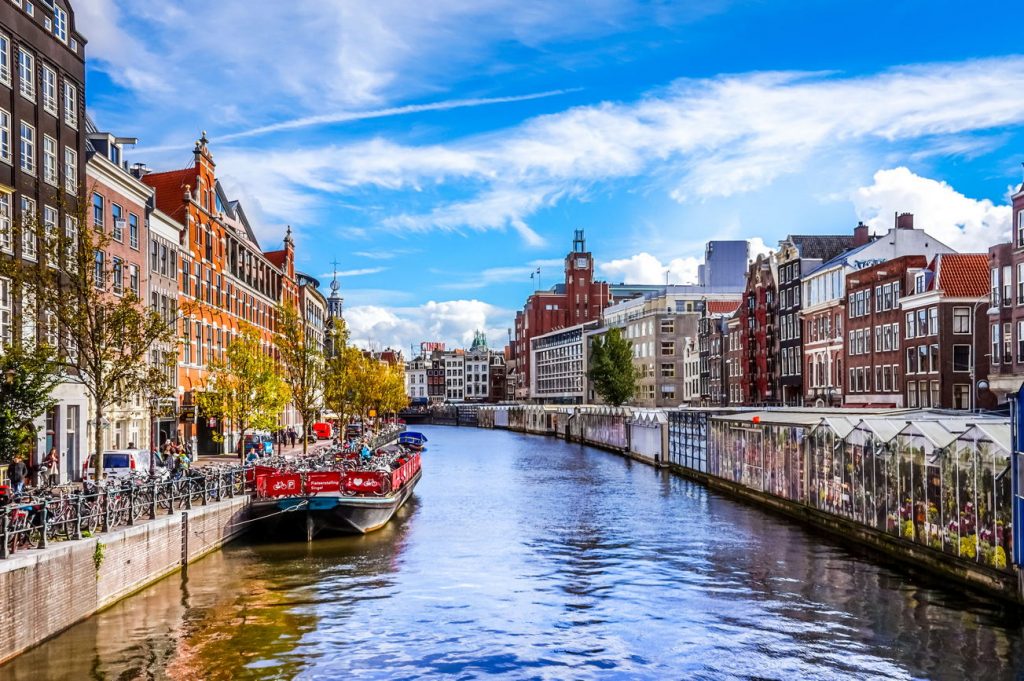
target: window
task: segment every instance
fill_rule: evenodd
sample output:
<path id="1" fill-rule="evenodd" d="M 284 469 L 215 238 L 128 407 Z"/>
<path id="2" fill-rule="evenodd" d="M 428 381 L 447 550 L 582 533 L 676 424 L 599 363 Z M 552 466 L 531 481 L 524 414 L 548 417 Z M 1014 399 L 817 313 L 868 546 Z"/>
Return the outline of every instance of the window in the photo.
<path id="1" fill-rule="evenodd" d="M 937 335 L 939 331 L 938 324 L 938 307 L 932 307 L 928 309 L 929 322 L 928 327 L 928 335 Z"/>
<path id="2" fill-rule="evenodd" d="M 57 160 L 57 141 L 48 135 L 44 135 L 43 144 L 43 153 L 42 162 L 43 180 L 47 183 L 53 186 L 57 186 L 58 181 Z"/>
<path id="3" fill-rule="evenodd" d="M 940 397 L 940 390 L 938 381 L 931 381 L 930 385 L 931 391 L 931 399 L 930 406 L 936 407 L 940 406 L 941 402 Z"/>
<path id="4" fill-rule="evenodd" d="M 32 3 L 26 0 L 24 4 L 24 8 L 26 13 L 30 16 L 34 16 L 34 7 Z"/>
<path id="5" fill-rule="evenodd" d="M 11 194 L 6 192 L 0 192 L 0 250 L 9 253 L 13 253 L 13 240 L 11 216 Z"/>
<path id="6" fill-rule="evenodd" d="M 66 260 L 66 267 L 73 272 L 77 271 L 78 237 L 78 222 L 76 217 L 66 216 L 65 220 Z"/>
<path id="7" fill-rule="evenodd" d="M 54 116 L 58 116 L 57 103 L 57 76 L 55 71 L 48 66 L 43 65 L 42 70 L 41 84 L 43 109 Z"/>
<path id="8" fill-rule="evenodd" d="M 1024 263 L 1017 263 L 1017 305 L 1024 305 Z"/>
<path id="9" fill-rule="evenodd" d="M 991 357 L 991 361 L 995 363 L 1000 361 L 1000 336 L 1001 328 L 999 323 L 994 323 L 991 328 L 991 344 L 992 348 Z"/>
<path id="10" fill-rule="evenodd" d="M 139 221 L 138 216 L 133 213 L 129 213 L 128 226 L 129 224 L 129 244 L 132 249 L 139 250 Z"/>
<path id="11" fill-rule="evenodd" d="M 1003 362 L 1006 363 L 1012 362 L 1012 325 L 1008 322 L 1003 325 Z"/>
<path id="12" fill-rule="evenodd" d="M 20 91 L 22 95 L 34 102 L 35 96 L 35 81 L 34 58 L 32 54 L 24 50 L 19 48 L 19 75 Z"/>
<path id="13" fill-rule="evenodd" d="M 31 260 L 36 260 L 38 256 L 38 249 L 36 225 L 37 223 L 36 208 L 35 201 L 22 195 L 20 204 L 21 212 L 20 218 L 22 225 L 22 257 Z"/>
<path id="14" fill-rule="evenodd" d="M 105 224 L 104 197 L 97 193 L 93 193 L 92 201 L 93 209 L 93 226 L 101 231 L 105 230 Z"/>
<path id="15" fill-rule="evenodd" d="M 47 252 L 57 241 L 58 236 L 57 232 L 58 212 L 56 208 L 49 206 L 44 206 L 43 216 L 44 234 L 44 242 L 47 247 Z M 54 268 L 58 265 L 57 259 L 51 256 L 48 264 Z"/>
<path id="16" fill-rule="evenodd" d="M 970 386 L 965 384 L 955 384 L 953 387 L 953 409 L 970 409 Z"/>
<path id="17" fill-rule="evenodd" d="M 9 345 L 12 341 L 12 322 L 13 302 L 11 288 L 11 279 L 0 277 L 0 343 Z"/>
<path id="18" fill-rule="evenodd" d="M 953 334 L 967 334 L 971 333 L 971 308 L 965 307 L 953 307 Z"/>
<path id="19" fill-rule="evenodd" d="M 114 257 L 112 261 L 113 285 L 113 292 L 117 295 L 123 294 L 123 262 L 119 257 Z"/>
<path id="20" fill-rule="evenodd" d="M 53 5 L 54 13 L 53 32 L 56 37 L 64 43 L 68 43 L 68 13 L 55 3 Z"/>
<path id="21" fill-rule="evenodd" d="M 35 158 L 34 153 L 35 135 L 35 131 L 34 127 L 22 121 L 20 125 L 20 168 L 27 173 L 31 174 L 35 174 Z"/>
<path id="22" fill-rule="evenodd" d="M 105 285 L 105 270 L 104 263 L 105 255 L 101 250 L 97 249 L 94 252 L 94 270 L 93 274 L 94 280 L 94 286 L 99 289 L 103 289 Z"/>
<path id="23" fill-rule="evenodd" d="M 967 372 L 971 370 L 971 345 L 953 345 L 953 372 Z"/>
<path id="24" fill-rule="evenodd" d="M 666 342 L 661 342 L 661 355 L 666 356 L 670 356 L 675 354 L 675 344 L 671 341 Z"/>
<path id="25" fill-rule="evenodd" d="M 65 79 L 63 87 L 64 101 L 64 122 L 69 126 L 76 129 L 78 125 L 78 94 L 77 87 Z"/>
<path id="26" fill-rule="evenodd" d="M 10 164 L 12 160 L 11 156 L 12 152 L 11 143 L 11 120 L 10 115 L 7 111 L 0 109 L 0 161 Z"/>
<path id="27" fill-rule="evenodd" d="M 1002 303 L 1004 306 L 1008 306 L 1012 305 L 1012 269 L 1009 265 L 1002 268 Z"/>
<path id="28" fill-rule="evenodd" d="M 660 329 L 662 333 L 674 333 L 674 320 L 670 319 L 664 319 L 660 321 Z"/>
<path id="29" fill-rule="evenodd" d="M 914 312 L 908 312 L 906 315 L 906 339 L 910 339 L 915 338 L 917 334 L 916 329 L 916 318 Z"/>
<path id="30" fill-rule="evenodd" d="M 993 306 L 999 306 L 999 270 L 997 267 L 993 267 L 990 272 L 991 278 L 991 282 L 990 286 L 991 292 L 990 301 Z"/>
<path id="31" fill-rule="evenodd" d="M 675 365 L 672 363 L 662 363 L 660 369 L 662 377 L 670 378 L 675 376 Z"/>
<path id="32" fill-rule="evenodd" d="M 113 220 L 113 239 L 119 242 L 123 242 L 123 234 L 125 223 L 123 219 L 123 211 L 121 206 L 115 203 L 111 203 L 111 209 Z"/>
<path id="33" fill-rule="evenodd" d="M 883 383 L 882 390 L 885 392 L 892 392 L 892 374 L 893 376 L 892 366 L 886 365 L 882 367 L 883 371 Z"/>
<path id="34" fill-rule="evenodd" d="M 1024 210 L 1018 212 L 1017 217 L 1017 247 L 1024 247 Z M 4 50 L 6 53 L 6 46 Z"/>
<path id="35" fill-rule="evenodd" d="M 77 195 L 78 189 L 78 165 L 77 167 L 78 159 L 77 151 L 70 147 L 65 147 L 65 154 L 64 159 L 65 165 L 64 169 L 65 185 L 65 190 L 70 194 Z"/>
<path id="36" fill-rule="evenodd" d="M 0 34 L 0 81 L 8 86 L 11 84 L 10 61 L 10 40 L 8 36 L 4 34 Z"/>
<path id="37" fill-rule="evenodd" d="M 1017 345 L 1018 349 L 1017 358 L 1018 363 L 1024 362 L 1024 321 L 1017 321 Z"/>

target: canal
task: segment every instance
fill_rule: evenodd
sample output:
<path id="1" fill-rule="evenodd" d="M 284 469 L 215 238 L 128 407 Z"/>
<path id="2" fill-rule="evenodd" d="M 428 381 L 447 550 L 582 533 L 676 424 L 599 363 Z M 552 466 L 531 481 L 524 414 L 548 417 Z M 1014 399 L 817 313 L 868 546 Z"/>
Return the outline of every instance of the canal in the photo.
<path id="1" fill-rule="evenodd" d="M 389 679 L 506 677 L 550 679 L 623 678 L 680 679 L 1012 679 L 1024 670 L 1024 626 L 1020 618 L 956 588 L 914 578 L 772 514 L 727 499 L 685 480 L 601 451 L 560 441 L 499 431 L 437 427 L 424 429 L 432 441 L 424 460 L 425 474 L 411 502 L 389 526 L 368 537 L 320 539 L 313 543 L 269 543 L 253 535 L 97 615 L 0 668 L 0 677 L 14 681 L 44 679 Z"/>

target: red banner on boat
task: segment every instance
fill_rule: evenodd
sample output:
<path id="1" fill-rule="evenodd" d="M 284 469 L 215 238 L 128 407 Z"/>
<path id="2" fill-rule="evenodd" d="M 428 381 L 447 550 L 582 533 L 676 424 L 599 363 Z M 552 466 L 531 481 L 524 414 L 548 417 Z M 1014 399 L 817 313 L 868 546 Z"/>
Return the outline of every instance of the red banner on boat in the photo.
<path id="1" fill-rule="evenodd" d="M 256 465 L 246 470 L 246 482 L 253 482 L 259 477 L 273 474 L 278 471 L 276 468 L 267 466 Z"/>
<path id="2" fill-rule="evenodd" d="M 257 477 L 257 492 L 269 497 L 296 495 L 301 494 L 302 488 L 302 478 L 300 474 L 277 474 Z"/>
<path id="3" fill-rule="evenodd" d="M 379 494 L 385 492 L 384 488 L 385 474 L 381 472 L 361 471 L 352 471 L 346 477 L 344 481 L 344 487 L 346 492 L 356 494 L 375 493 Z"/>
<path id="4" fill-rule="evenodd" d="M 420 466 L 420 455 L 416 454 L 397 469 L 391 472 L 391 490 L 397 490 L 415 476 Z"/>
<path id="5" fill-rule="evenodd" d="M 341 472 L 311 472 L 306 475 L 306 490 L 307 494 L 314 494 L 326 492 L 339 492 L 342 478 Z"/>

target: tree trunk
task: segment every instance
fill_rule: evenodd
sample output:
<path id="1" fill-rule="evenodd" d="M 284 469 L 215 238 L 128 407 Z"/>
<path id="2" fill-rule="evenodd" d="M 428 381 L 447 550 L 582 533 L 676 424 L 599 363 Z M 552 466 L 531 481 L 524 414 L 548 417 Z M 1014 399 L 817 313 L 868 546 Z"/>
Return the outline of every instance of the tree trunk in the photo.
<path id="1" fill-rule="evenodd" d="M 103 415 L 103 407 L 97 402 L 94 417 L 94 443 L 96 462 L 94 469 L 95 473 L 95 481 L 100 482 L 103 478 L 103 457 L 102 459 L 103 441 L 102 425 Z"/>
<path id="2" fill-rule="evenodd" d="M 302 436 L 303 457 L 307 456 L 307 449 L 308 445 L 307 440 L 308 422 L 308 418 L 306 414 L 300 414 L 303 422 L 302 427 L 302 431 L 301 438 Z"/>

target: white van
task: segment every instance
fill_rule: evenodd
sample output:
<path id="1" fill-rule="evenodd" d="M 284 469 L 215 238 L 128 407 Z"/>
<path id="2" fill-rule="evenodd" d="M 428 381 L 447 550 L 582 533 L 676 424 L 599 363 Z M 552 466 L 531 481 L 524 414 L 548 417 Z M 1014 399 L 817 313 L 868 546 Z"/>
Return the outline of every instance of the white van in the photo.
<path id="1" fill-rule="evenodd" d="M 150 455 L 148 451 L 137 449 L 126 449 L 124 450 L 112 450 L 103 452 L 103 472 L 108 477 L 126 476 L 134 472 L 149 474 Z M 83 478 L 93 479 L 95 475 L 95 455 L 92 455 L 83 467 Z"/>

